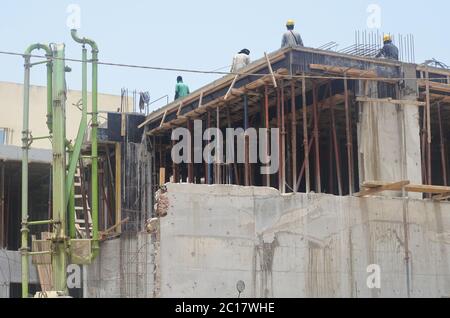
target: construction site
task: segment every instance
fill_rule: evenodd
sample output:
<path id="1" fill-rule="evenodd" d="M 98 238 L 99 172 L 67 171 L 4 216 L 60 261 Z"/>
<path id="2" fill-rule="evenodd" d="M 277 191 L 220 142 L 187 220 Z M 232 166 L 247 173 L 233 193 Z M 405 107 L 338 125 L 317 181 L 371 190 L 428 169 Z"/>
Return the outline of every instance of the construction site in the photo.
<path id="1" fill-rule="evenodd" d="M 71 31 L 73 42 L 65 44 L 31 44 L 24 53 L 24 82 L 20 89 L 22 107 L 20 146 L 0 144 L 0 298 L 27 297 L 124 298 L 377 298 L 450 298 L 450 174 L 448 137 L 450 133 L 450 69 L 437 62 L 415 63 L 412 39 L 400 40 L 400 59 L 376 58 L 383 44 L 376 40 L 356 44 L 343 51 L 333 50 L 333 43 L 317 48 L 287 46 L 259 58 L 236 72 L 232 72 L 156 110 L 141 112 L 123 106 L 130 102 L 126 97 L 100 96 L 98 89 L 98 67 L 101 62 L 101 50 L 95 41 Z M 48 85 L 40 89 L 46 104 L 37 118 L 44 130 L 33 132 L 29 125 L 38 88 L 30 88 L 30 72 L 46 73 Z M 69 65 L 82 68 L 82 91 L 67 93 L 66 73 L 70 71 Z M 79 98 L 76 118 L 66 111 L 70 94 Z M 68 60 L 65 51 L 68 46 L 80 46 L 80 60 Z M 173 159 L 181 141 L 187 146 L 182 163 Z M 40 140 L 51 140 L 51 150 L 34 147 Z M 263 171 L 275 159 L 278 168 L 272 174 Z M 188 140 L 174 137 L 180 128 L 189 133 Z M 370 284 L 368 277 L 379 270 L 379 279 Z M 67 137 L 71 130 L 77 137 Z"/>

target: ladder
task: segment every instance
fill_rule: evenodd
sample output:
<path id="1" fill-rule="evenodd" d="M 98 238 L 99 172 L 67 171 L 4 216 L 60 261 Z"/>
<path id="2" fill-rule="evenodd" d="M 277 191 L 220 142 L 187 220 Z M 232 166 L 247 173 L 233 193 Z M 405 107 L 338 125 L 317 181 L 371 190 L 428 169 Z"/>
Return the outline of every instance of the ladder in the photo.
<path id="1" fill-rule="evenodd" d="M 84 239 L 88 239 L 92 238 L 92 222 L 91 209 L 89 203 L 88 196 L 88 192 L 84 178 L 83 167 L 83 163 L 80 159 L 74 178 L 74 187 L 75 209 L 75 227 L 79 238 Z"/>

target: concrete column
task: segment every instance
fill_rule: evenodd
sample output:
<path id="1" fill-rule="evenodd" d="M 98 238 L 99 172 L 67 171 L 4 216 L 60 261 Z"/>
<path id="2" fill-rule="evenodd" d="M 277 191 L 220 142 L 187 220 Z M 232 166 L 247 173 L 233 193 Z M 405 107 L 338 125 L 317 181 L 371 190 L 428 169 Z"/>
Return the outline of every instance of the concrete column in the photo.
<path id="1" fill-rule="evenodd" d="M 408 180 L 415 184 L 422 184 L 420 137 L 419 112 L 419 106 L 413 104 L 409 105 L 396 105 L 391 103 L 373 102 L 363 102 L 361 106 L 360 126 L 359 133 L 360 183 L 371 181 L 397 182 L 403 180 Z M 404 100 L 417 101 L 417 80 L 405 80 L 405 85 L 400 89 L 398 98 Z M 404 65 L 403 70 L 406 78 L 415 78 L 416 75 L 414 65 Z M 370 97 L 381 98 L 378 93 L 376 81 L 369 83 Z M 401 196 L 401 193 L 387 192 L 380 195 L 393 197 Z M 413 196 L 422 197 L 419 193 Z"/>

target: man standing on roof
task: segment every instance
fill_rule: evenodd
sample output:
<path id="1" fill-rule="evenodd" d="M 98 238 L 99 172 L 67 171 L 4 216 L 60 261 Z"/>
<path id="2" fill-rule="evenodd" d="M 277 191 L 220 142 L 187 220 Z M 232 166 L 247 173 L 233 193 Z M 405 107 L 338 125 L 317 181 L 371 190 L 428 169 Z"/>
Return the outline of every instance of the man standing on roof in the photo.
<path id="1" fill-rule="evenodd" d="M 182 98 L 190 94 L 190 92 L 189 87 L 185 84 L 183 82 L 183 78 L 180 76 L 177 77 L 177 82 L 175 90 L 175 100 Z"/>
<path id="2" fill-rule="evenodd" d="M 288 47 L 303 47 L 304 45 L 301 37 L 299 33 L 294 31 L 295 23 L 293 20 L 288 20 L 286 26 L 288 31 L 284 33 L 282 40 L 281 48 Z"/>
<path id="3" fill-rule="evenodd" d="M 248 65 L 250 64 L 250 59 L 249 54 L 250 56 L 250 51 L 247 49 L 243 49 L 234 56 L 232 65 L 231 69 L 231 73 L 235 73 L 244 68 Z"/>
<path id="4" fill-rule="evenodd" d="M 397 60 L 398 62 L 399 58 L 399 51 L 397 47 L 392 43 L 392 39 L 390 35 L 384 35 L 383 42 L 384 40 L 384 46 L 376 56 L 376 58 L 378 58 L 382 57 L 388 59 Z"/>

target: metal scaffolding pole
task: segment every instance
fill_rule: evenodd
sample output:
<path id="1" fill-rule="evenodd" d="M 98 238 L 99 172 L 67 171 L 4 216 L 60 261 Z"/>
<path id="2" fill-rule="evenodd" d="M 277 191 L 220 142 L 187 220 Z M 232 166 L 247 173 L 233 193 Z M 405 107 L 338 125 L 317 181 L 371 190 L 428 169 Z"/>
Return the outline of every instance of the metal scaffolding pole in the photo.
<path id="1" fill-rule="evenodd" d="M 293 190 L 295 194 L 297 191 L 296 183 L 297 173 L 297 133 L 296 112 L 295 89 L 295 80 L 291 80 L 291 122 L 292 136 L 291 140 L 292 144 L 292 174 L 293 180 L 292 179 Z"/>
<path id="2" fill-rule="evenodd" d="M 303 110 L 303 131 L 304 157 L 305 172 L 306 182 L 306 193 L 310 193 L 311 190 L 310 185 L 310 175 L 309 154 L 308 131 L 307 110 L 306 87 L 306 79 L 304 75 L 303 74 L 302 83 L 302 88 Z M 299 180 L 297 186 L 299 186 L 300 182 Z"/>
<path id="3" fill-rule="evenodd" d="M 353 181 L 354 183 L 353 172 L 353 166 L 352 161 L 353 163 L 352 139 L 350 109 L 348 91 L 348 81 L 345 75 L 344 82 L 344 86 L 345 106 L 346 128 L 347 151 L 348 165 L 348 172 L 349 190 L 349 194 L 353 196 L 354 190 L 354 186 Z"/>
<path id="4" fill-rule="evenodd" d="M 313 113 L 314 129 L 315 151 L 315 171 L 316 189 L 317 193 L 321 193 L 321 171 L 320 162 L 319 129 L 318 112 L 317 93 L 317 88 L 316 83 L 313 83 Z"/>

